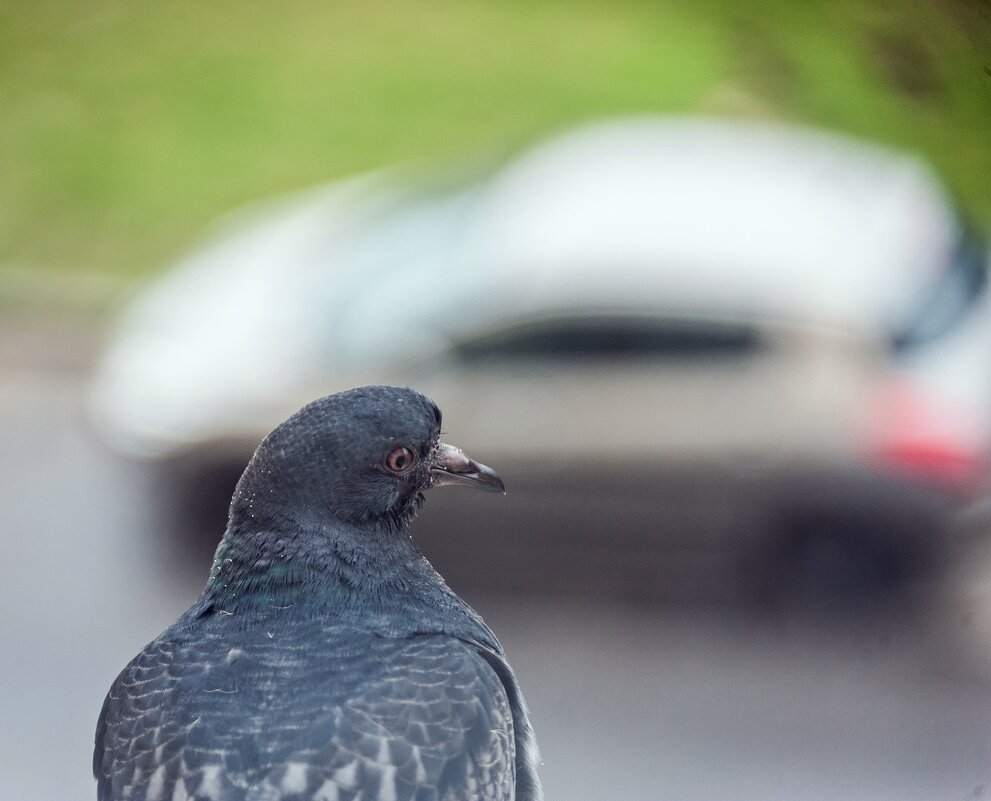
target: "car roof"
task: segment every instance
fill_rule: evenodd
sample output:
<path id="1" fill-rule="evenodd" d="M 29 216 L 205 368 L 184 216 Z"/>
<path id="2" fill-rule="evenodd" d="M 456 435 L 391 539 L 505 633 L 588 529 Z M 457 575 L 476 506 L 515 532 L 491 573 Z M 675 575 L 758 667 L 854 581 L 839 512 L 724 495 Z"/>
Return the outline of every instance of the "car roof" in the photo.
<path id="1" fill-rule="evenodd" d="M 298 339 L 320 342 L 335 364 L 391 361 L 443 349 L 449 343 L 528 320 L 605 311 L 713 318 L 776 320 L 877 334 L 888 332 L 948 258 L 956 235 L 954 215 L 937 181 L 918 160 L 830 134 L 776 124 L 693 118 L 646 117 L 592 124 L 546 140 L 478 179 L 423 187 L 404 170 L 383 171 L 314 190 L 241 214 L 247 228 L 194 255 L 179 273 L 165 279 L 138 313 L 147 318 L 152 304 L 192 313 L 191 299 L 215 320 L 215 293 L 204 291 L 206 275 L 229 296 L 245 295 L 230 308 L 243 310 L 263 296 L 270 319 L 284 305 L 284 329 Z"/>
<path id="2" fill-rule="evenodd" d="M 337 320 L 353 334 L 388 316 L 412 335 L 392 344 L 387 328 L 351 339 L 356 360 L 389 350 L 421 349 L 530 319 L 607 311 L 762 320 L 825 326 L 885 336 L 949 260 L 957 233 L 957 220 L 937 180 L 919 160 L 834 135 L 768 123 L 688 118 L 639 118 L 590 125 L 551 139 L 508 161 L 500 170 L 467 188 L 412 197 L 365 227 L 336 255 L 350 264 L 327 289 L 337 299 Z"/>
<path id="3" fill-rule="evenodd" d="M 559 305 L 612 304 L 774 315 L 855 326 L 885 324 L 948 260 L 956 235 L 954 215 L 938 183 L 920 161 L 832 135 L 777 125 L 720 120 L 643 118 L 590 126 L 554 139 L 521 156 L 492 180 L 463 239 L 466 248 L 454 256 L 471 269 L 497 274 L 513 287 L 514 302 L 538 309 Z"/>

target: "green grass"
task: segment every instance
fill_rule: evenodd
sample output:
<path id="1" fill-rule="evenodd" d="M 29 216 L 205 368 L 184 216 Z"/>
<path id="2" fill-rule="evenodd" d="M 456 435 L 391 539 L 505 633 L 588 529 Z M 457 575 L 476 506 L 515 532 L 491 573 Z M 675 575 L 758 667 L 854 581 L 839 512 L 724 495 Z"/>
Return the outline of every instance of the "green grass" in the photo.
<path id="1" fill-rule="evenodd" d="M 238 203 L 401 160 L 458 156 L 492 144 L 516 143 L 577 120 L 618 113 L 698 111 L 768 117 L 825 125 L 927 155 L 978 220 L 991 222 L 991 10 L 984 0 L 796 2 L 777 0 L 750 7 L 717 0 L 690 2 L 545 2 L 455 0 L 398 3 L 301 0 L 159 0 L 153 4 L 115 0 L 0 0 L 0 268 L 32 272 L 107 273 L 127 279 L 162 267 L 212 218 Z"/>

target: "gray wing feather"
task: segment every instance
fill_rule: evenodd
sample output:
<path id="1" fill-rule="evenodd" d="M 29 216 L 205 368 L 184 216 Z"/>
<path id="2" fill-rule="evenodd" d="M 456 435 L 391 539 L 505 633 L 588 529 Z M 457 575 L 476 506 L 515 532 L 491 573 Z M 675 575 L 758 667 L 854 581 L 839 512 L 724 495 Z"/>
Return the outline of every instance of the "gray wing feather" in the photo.
<path id="1" fill-rule="evenodd" d="M 174 801 L 435 801 L 509 801 L 513 798 L 516 744 L 510 698 L 497 671 L 471 646 L 446 636 L 424 636 L 392 641 L 372 636 L 357 643 L 352 635 L 346 648 L 329 654 L 306 648 L 306 637 L 280 643 L 268 638 L 236 650 L 202 637 L 195 646 L 159 639 L 139 655 L 115 681 L 100 717 L 94 763 L 100 801 Z"/>
<path id="2" fill-rule="evenodd" d="M 503 655 L 480 643 L 473 643 L 479 654 L 493 669 L 503 685 L 513 720 L 515 763 L 514 801 L 543 801 L 543 793 L 538 772 L 540 761 L 539 749 L 529 715 L 529 711 L 513 671 Z"/>

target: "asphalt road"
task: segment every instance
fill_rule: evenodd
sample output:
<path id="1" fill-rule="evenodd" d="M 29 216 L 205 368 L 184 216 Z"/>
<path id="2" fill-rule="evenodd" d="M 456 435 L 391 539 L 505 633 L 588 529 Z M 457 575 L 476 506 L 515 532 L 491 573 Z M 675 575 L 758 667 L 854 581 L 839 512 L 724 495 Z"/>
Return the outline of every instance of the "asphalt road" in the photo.
<path id="1" fill-rule="evenodd" d="M 785 610 L 761 617 L 729 607 L 629 606 L 604 597 L 511 599 L 457 588 L 472 600 L 502 637 L 528 696 L 544 755 L 543 777 L 549 801 L 753 800 L 959 801 L 991 795 L 991 593 L 984 564 L 974 559 L 945 596 L 916 616 L 898 608 L 861 610 L 851 617 L 813 617 Z M 0 570 L 2 722 L 0 729 L 0 798 L 21 801 L 63 801 L 96 797 L 90 770 L 93 728 L 105 691 L 126 660 L 193 601 L 208 567 L 178 552 L 149 474 L 108 454 L 88 431 L 82 414 L 80 374 L 16 364 L 0 385 L 0 503 L 4 513 Z"/>

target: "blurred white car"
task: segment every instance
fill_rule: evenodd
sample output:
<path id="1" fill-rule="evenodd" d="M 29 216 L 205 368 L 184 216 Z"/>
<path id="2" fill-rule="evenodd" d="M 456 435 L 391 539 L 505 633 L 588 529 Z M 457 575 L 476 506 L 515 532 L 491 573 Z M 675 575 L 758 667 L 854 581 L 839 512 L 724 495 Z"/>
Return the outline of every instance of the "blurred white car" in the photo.
<path id="1" fill-rule="evenodd" d="M 364 176 L 248 210 L 229 221 L 210 242 L 139 294 L 126 308 L 94 381 L 92 409 L 101 431 L 124 452 L 189 465 L 239 467 L 271 426 L 314 397 L 361 383 L 407 383 L 433 396 L 445 413 L 454 440 L 501 470 L 516 500 L 489 515 L 498 543 L 478 534 L 479 547 L 506 551 L 506 529 L 536 531 L 513 547 L 592 554 L 615 575 L 646 592 L 687 578 L 669 549 L 661 567 L 648 557 L 659 540 L 726 553 L 723 577 L 775 583 L 765 566 L 782 563 L 789 575 L 870 573 L 872 579 L 904 573 L 923 559 L 957 502 L 986 481 L 991 443 L 991 302 L 986 245 L 963 223 L 934 175 L 919 160 L 833 135 L 765 124 L 693 119 L 641 118 L 597 124 L 558 136 L 469 181 L 423 183 L 401 169 Z M 739 559 L 739 547 L 763 541 L 760 559 Z M 442 505 L 435 515 L 458 514 L 456 505 Z"/>

